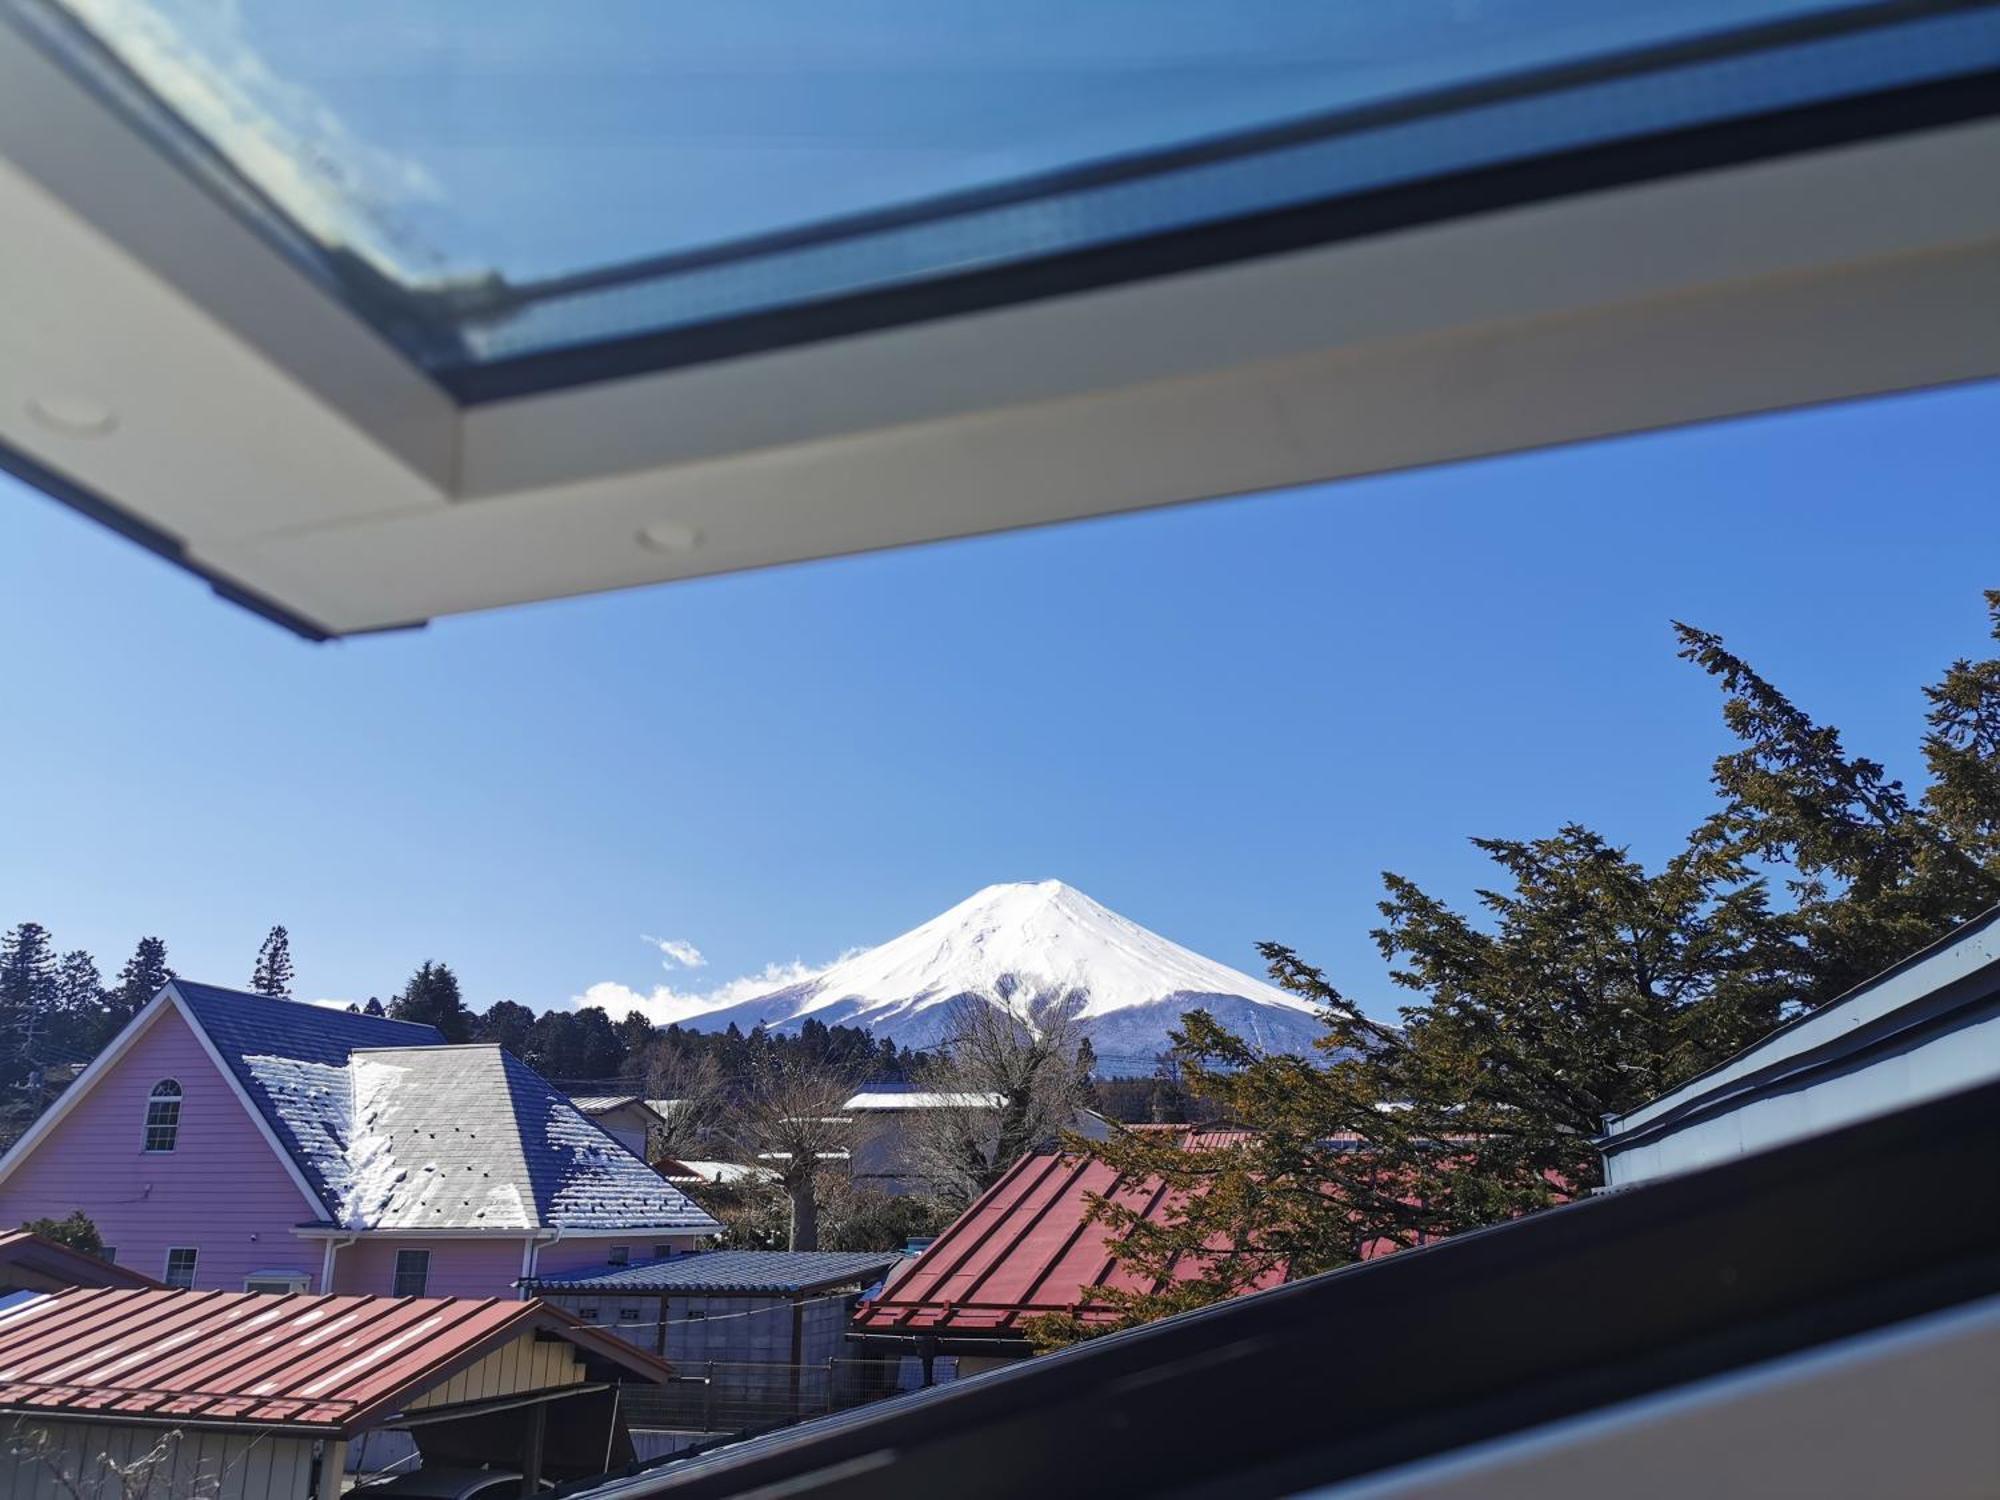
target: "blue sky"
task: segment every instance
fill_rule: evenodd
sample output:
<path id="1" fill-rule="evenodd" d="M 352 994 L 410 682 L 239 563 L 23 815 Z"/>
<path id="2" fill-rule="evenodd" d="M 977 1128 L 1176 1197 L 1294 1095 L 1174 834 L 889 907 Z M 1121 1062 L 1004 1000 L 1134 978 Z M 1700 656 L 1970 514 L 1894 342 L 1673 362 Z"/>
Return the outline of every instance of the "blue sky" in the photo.
<path id="1" fill-rule="evenodd" d="M 1914 777 L 1923 681 L 1985 644 L 1979 589 L 2000 585 L 1999 386 L 1988 385 L 441 622 L 426 631 L 313 647 L 215 599 L 193 579 L 8 480 L 0 479 L 0 624 L 8 702 L 0 748 L 0 926 L 32 917 L 114 969 L 142 933 L 162 934 L 183 973 L 240 984 L 270 923 L 290 925 L 305 996 L 388 996 L 425 957 L 457 967 L 472 1003 L 563 1004 L 595 983 L 690 990 L 889 938 L 992 881 L 1058 876 L 1169 937 L 1253 972 L 1258 938 L 1295 943 L 1374 1010 L 1395 1001 L 1366 933 L 1384 867 L 1464 901 L 1484 874 L 1467 834 L 1535 835 L 1577 818 L 1656 857 L 1705 811 L 1707 762 L 1724 746 L 1712 684 L 1672 657 L 1671 616 L 1714 628 L 1860 747 Z M 693 944 L 708 964 L 668 971 L 646 936 Z"/>

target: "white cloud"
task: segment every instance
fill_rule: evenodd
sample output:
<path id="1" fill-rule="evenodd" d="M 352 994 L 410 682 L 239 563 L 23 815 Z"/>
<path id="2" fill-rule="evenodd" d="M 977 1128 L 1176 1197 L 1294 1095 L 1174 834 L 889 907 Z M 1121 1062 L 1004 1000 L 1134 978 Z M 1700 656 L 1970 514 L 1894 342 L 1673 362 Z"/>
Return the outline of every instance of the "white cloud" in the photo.
<path id="1" fill-rule="evenodd" d="M 698 947 L 685 939 L 666 939 L 645 935 L 641 939 L 661 952 L 663 967 L 671 969 L 677 966 L 687 968 L 698 968 L 707 966 L 707 960 Z"/>
<path id="2" fill-rule="evenodd" d="M 757 972 L 734 978 L 705 991 L 680 990 L 668 984 L 657 985 L 648 993 L 611 980 L 592 984 L 581 994 L 570 997 L 573 1008 L 601 1007 L 614 1019 L 622 1018 L 628 1011 L 638 1010 L 656 1025 L 673 1024 L 812 979 L 832 965 L 809 965 L 796 960 L 786 963 L 772 963 Z"/>
<path id="3" fill-rule="evenodd" d="M 406 209 L 439 197 L 438 187 L 416 161 L 365 143 L 312 91 L 278 76 L 245 38 L 237 5 L 182 6 L 174 16 L 145 0 L 68 0 L 68 9 L 180 116 L 210 141 L 306 231 L 328 245 L 348 248 L 393 276 L 419 281 L 438 274 L 442 257 L 421 242 L 408 225 Z"/>

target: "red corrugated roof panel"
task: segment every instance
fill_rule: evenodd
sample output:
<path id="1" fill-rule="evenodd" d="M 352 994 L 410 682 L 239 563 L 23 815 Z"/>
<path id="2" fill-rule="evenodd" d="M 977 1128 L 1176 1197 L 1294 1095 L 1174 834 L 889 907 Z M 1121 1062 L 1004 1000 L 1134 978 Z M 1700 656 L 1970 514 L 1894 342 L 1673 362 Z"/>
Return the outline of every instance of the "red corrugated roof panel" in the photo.
<path id="1" fill-rule="evenodd" d="M 1094 1156 L 1047 1152 L 1023 1158 L 874 1299 L 858 1308 L 853 1325 L 860 1332 L 1013 1332 L 1027 1317 L 1072 1311 L 1087 1321 L 1108 1321 L 1114 1314 L 1099 1295 L 1105 1286 L 1146 1292 L 1158 1285 L 1119 1263 L 1105 1225 L 1086 1221 L 1091 1199 L 1097 1195 L 1138 1209 L 1143 1217 L 1156 1218 L 1171 1209 L 1175 1199 L 1157 1179 L 1127 1180 Z M 1174 1127 L 1188 1136 L 1189 1149 L 1205 1149 L 1241 1141 L 1244 1133 Z M 1286 1278 L 1279 1267 L 1257 1280 L 1250 1290 L 1278 1284 Z"/>
<path id="2" fill-rule="evenodd" d="M 149 1289 L 68 1291 L 0 1314 L 0 1410 L 75 1415 L 97 1412 L 349 1434 L 525 1331 L 545 1329 L 645 1379 L 666 1378 L 669 1368 L 621 1342 L 583 1328 L 567 1315 L 536 1302 L 448 1298 L 265 1294 Z"/>

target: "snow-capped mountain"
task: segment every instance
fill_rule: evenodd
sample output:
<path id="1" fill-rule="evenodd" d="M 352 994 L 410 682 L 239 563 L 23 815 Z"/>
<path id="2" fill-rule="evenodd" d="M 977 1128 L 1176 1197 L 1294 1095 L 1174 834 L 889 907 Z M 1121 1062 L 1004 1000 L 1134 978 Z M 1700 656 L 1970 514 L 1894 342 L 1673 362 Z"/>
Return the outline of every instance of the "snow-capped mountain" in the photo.
<path id="1" fill-rule="evenodd" d="M 809 978 L 753 999 L 704 1012 L 681 1024 L 705 1031 L 761 1025 L 778 1032 L 794 1031 L 808 1016 L 824 1023 L 863 1026 L 904 1046 L 923 1047 L 939 1042 L 949 1023 L 949 1006 L 964 996 L 1025 1012 L 1044 1003 L 1072 1003 L 1106 1073 L 1148 1072 L 1184 1011 L 1199 1007 L 1267 1051 L 1304 1052 L 1322 1029 L 1308 1002 L 1172 942 L 1113 912 L 1060 880 L 991 885 L 930 921 L 878 947 L 850 956 Z"/>

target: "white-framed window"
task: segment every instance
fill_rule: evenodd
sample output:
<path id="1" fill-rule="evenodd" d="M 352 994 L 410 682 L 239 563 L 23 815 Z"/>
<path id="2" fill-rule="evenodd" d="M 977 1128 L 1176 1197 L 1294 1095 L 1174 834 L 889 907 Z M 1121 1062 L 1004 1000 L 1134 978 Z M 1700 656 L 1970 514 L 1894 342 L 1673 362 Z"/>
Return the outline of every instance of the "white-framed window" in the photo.
<path id="1" fill-rule="evenodd" d="M 190 1288 L 194 1286 L 199 1250 L 195 1247 L 171 1247 L 167 1252 L 162 1280 L 167 1287 Z"/>
<path id="2" fill-rule="evenodd" d="M 586 1323 L 595 1323 L 600 1314 L 600 1308 L 595 1305 L 582 1305 L 577 1310 L 578 1317 Z"/>
<path id="3" fill-rule="evenodd" d="M 630 1246 L 613 1246 L 607 1250 L 607 1260 L 610 1265 L 623 1266 L 629 1264 L 630 1258 Z"/>
<path id="4" fill-rule="evenodd" d="M 145 1120 L 144 1147 L 145 1152 L 173 1152 L 176 1148 L 183 1092 L 180 1084 L 175 1079 L 163 1079 L 155 1084 L 149 1096 Z"/>
<path id="5" fill-rule="evenodd" d="M 115 1246 L 102 1246 L 98 1252 L 98 1257 L 108 1263 L 115 1264 L 117 1260 L 117 1251 Z"/>
<path id="6" fill-rule="evenodd" d="M 419 1249 L 406 1249 L 397 1251 L 393 1289 L 393 1295 L 400 1297 L 420 1297 L 426 1295 L 431 1251 Z"/>
<path id="7" fill-rule="evenodd" d="M 639 1323 L 641 1316 L 641 1310 L 637 1307 L 620 1307 L 618 1311 L 618 1319 L 619 1323 L 634 1324 Z"/>
<path id="8" fill-rule="evenodd" d="M 309 1288 L 310 1279 L 306 1272 L 294 1270 L 270 1270 L 253 1273 L 245 1279 L 244 1290 L 248 1292 L 279 1295 L 304 1292 Z"/>

